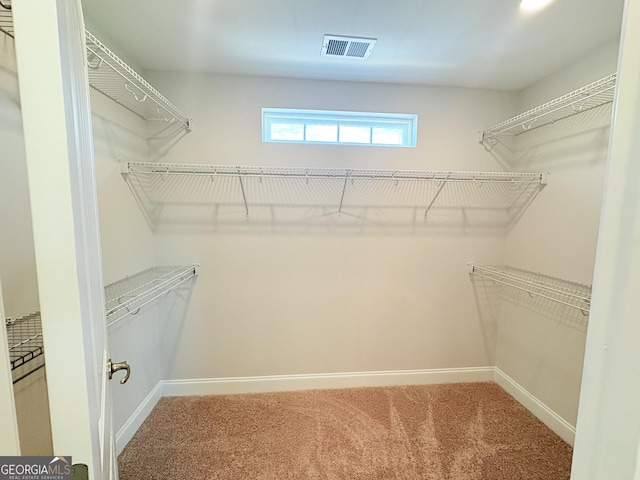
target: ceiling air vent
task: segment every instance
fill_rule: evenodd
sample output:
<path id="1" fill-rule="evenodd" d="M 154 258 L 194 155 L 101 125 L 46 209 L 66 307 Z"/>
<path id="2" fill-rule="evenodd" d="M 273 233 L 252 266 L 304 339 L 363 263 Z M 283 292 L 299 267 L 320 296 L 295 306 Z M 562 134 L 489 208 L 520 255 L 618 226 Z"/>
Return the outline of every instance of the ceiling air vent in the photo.
<path id="1" fill-rule="evenodd" d="M 364 38 L 330 35 L 325 35 L 323 43 L 321 56 L 326 57 L 338 57 L 362 59 L 368 58 L 376 42 L 376 39 L 370 38 Z"/>

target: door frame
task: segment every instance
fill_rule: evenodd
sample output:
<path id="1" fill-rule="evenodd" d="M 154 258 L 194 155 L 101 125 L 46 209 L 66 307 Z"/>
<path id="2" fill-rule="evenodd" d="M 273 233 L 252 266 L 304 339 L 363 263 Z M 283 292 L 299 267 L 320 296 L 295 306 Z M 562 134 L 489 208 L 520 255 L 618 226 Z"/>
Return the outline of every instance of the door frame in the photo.
<path id="1" fill-rule="evenodd" d="M 80 0 L 39 0 L 12 2 L 22 115 L 44 344 L 46 355 L 48 387 L 54 456 L 72 455 L 74 463 L 88 464 L 91 479 L 117 479 L 111 416 L 110 392 L 105 370 L 108 356 L 103 286 L 91 115 L 84 37 L 84 24 Z"/>
<path id="2" fill-rule="evenodd" d="M 611 128 L 605 185 L 594 273 L 594 281 L 588 329 L 571 478 L 576 480 L 627 479 L 640 480 L 640 417 L 637 412 L 640 401 L 640 327 L 637 299 L 640 288 L 640 195 L 637 190 L 640 179 L 639 154 L 640 150 L 640 32 L 637 27 L 640 21 L 640 0 L 626 0 L 622 26 L 618 64 L 618 71 L 613 120 Z"/>

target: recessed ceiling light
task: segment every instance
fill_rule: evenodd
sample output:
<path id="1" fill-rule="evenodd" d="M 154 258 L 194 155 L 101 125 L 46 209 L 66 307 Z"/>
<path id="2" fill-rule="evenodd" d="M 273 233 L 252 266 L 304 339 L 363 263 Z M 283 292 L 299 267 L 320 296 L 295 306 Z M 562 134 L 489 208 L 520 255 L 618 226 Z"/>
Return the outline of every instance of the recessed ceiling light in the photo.
<path id="1" fill-rule="evenodd" d="M 520 10 L 525 11 L 533 11 L 538 10 L 550 4 L 554 0 L 521 0 L 520 6 Z"/>

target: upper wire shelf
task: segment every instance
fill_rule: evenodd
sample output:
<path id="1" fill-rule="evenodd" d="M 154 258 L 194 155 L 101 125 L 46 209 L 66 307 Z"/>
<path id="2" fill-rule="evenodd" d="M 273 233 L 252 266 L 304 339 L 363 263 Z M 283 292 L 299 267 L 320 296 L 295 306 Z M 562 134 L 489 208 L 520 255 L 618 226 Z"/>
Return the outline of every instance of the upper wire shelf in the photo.
<path id="1" fill-rule="evenodd" d="M 144 306 L 197 276 L 198 272 L 198 265 L 154 267 L 105 286 L 106 312 L 107 326 L 110 327 L 129 315 L 135 315 Z"/>
<path id="2" fill-rule="evenodd" d="M 13 381 L 15 383 L 44 366 L 44 348 L 40 313 L 36 312 L 17 319 L 7 319 L 6 324 L 9 352 Z"/>
<path id="3" fill-rule="evenodd" d="M 197 175 L 209 177 L 236 177 L 276 178 L 325 179 L 415 181 L 433 181 L 485 183 L 522 183 L 541 183 L 546 174 L 540 173 L 512 172 L 476 172 L 454 171 L 398 170 L 367 169 L 321 168 L 220 165 L 167 163 L 145 162 L 122 162 L 122 173 L 141 172 L 163 175 Z"/>
<path id="4" fill-rule="evenodd" d="M 106 96 L 140 118 L 146 121 L 152 136 L 165 135 L 180 129 L 190 132 L 191 126 L 190 119 L 160 93 L 92 34 L 85 30 L 89 81 L 90 87 Z"/>
<path id="5" fill-rule="evenodd" d="M 12 16 L 11 9 L 11 0 L 0 0 L 0 31 L 12 38 L 14 37 L 14 33 Z"/>
<path id="6" fill-rule="evenodd" d="M 469 263 L 469 271 L 470 275 L 476 276 L 498 284 L 508 286 L 528 293 L 533 297 L 540 297 L 580 310 L 586 317 L 589 313 L 591 298 L 591 286 L 577 283 L 507 266 L 492 266 Z"/>
<path id="7" fill-rule="evenodd" d="M 437 223 L 466 222 L 465 226 L 476 220 L 486 226 L 505 226 L 519 214 L 547 183 L 547 173 L 480 172 L 355 169 L 216 165 L 139 162 L 121 162 L 121 172 L 151 226 L 179 224 L 183 226 L 201 224 L 232 225 L 248 225 L 323 226 L 342 213 L 340 226 L 352 226 L 356 223 L 386 227 L 390 226 L 423 225 L 428 216 L 430 227 Z M 349 224 L 344 215 L 354 221 Z"/>
<path id="8" fill-rule="evenodd" d="M 149 137 L 156 138 L 161 136 L 168 137 L 180 130 L 191 131 L 191 120 L 174 105 L 90 32 L 85 29 L 85 36 L 89 83 L 91 88 L 105 96 L 146 122 Z M 13 38 L 14 31 L 11 7 L 11 0 L 0 0 L 0 31 Z"/>
<path id="9" fill-rule="evenodd" d="M 590 110 L 612 102 L 614 97 L 616 82 L 616 75 L 615 73 L 601 79 L 509 119 L 480 132 L 479 141 L 488 151 L 497 143 L 500 136 L 516 136 L 558 121 Z"/>

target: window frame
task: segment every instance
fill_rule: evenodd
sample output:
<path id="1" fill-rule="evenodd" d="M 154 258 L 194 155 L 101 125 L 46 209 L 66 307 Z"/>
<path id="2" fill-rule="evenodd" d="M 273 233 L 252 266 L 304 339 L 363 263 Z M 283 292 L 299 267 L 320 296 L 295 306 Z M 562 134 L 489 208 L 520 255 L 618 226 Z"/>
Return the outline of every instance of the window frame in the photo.
<path id="1" fill-rule="evenodd" d="M 262 141 L 269 143 L 290 143 L 320 145 L 378 146 L 385 147 L 415 148 L 417 143 L 417 126 L 418 116 L 414 114 L 382 113 L 347 111 L 314 110 L 298 109 L 268 108 L 264 107 L 262 111 Z M 303 140 L 289 139 L 273 139 L 271 133 L 271 126 L 278 123 L 303 124 Z M 315 141 L 306 139 L 306 129 L 308 125 L 316 125 L 337 126 L 337 136 L 336 141 Z M 402 128 L 403 144 L 373 143 L 374 128 Z M 365 127 L 370 129 L 370 142 L 348 142 L 340 141 L 340 126 L 349 127 Z"/>

